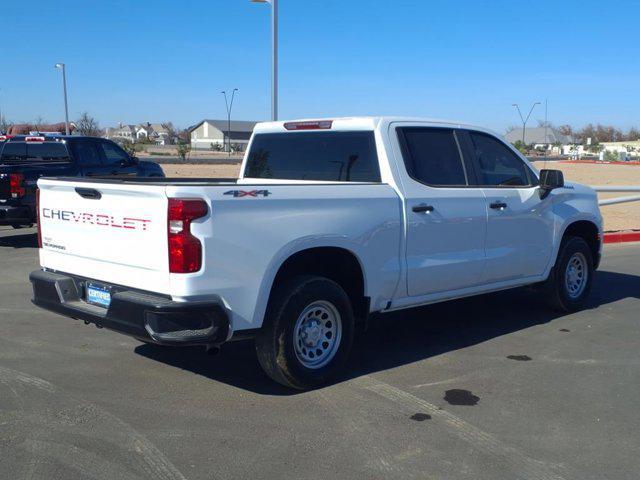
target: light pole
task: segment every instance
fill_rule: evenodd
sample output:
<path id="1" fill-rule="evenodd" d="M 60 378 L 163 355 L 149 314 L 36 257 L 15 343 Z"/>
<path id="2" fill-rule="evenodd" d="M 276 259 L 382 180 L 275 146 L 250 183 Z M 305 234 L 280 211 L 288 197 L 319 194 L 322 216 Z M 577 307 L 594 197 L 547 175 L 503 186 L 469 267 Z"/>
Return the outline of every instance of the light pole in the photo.
<path id="1" fill-rule="evenodd" d="M 272 44 L 272 63 L 271 67 L 272 71 L 271 86 L 271 119 L 275 122 L 278 118 L 278 0 L 250 0 L 254 3 L 269 3 L 271 6 L 271 22 Z"/>
<path id="2" fill-rule="evenodd" d="M 231 156 L 231 139 L 230 135 L 231 129 L 231 113 L 234 101 L 235 93 L 238 89 L 234 87 L 232 94 L 231 101 L 229 104 L 227 97 L 226 91 L 220 92 L 224 95 L 226 108 L 227 109 L 228 125 L 227 135 L 228 143 L 228 148 L 229 156 Z"/>
<path id="3" fill-rule="evenodd" d="M 526 120 L 523 116 L 520 109 L 518 104 L 512 104 L 517 110 L 523 124 L 522 140 L 523 146 L 524 147 L 526 146 L 525 139 L 525 135 L 526 125 L 536 105 L 540 105 L 540 102 L 535 102 L 532 106 L 526 118 Z"/>
<path id="4" fill-rule="evenodd" d="M 62 70 L 63 88 L 64 97 L 65 113 L 65 131 L 66 135 L 70 135 L 69 125 L 68 108 L 67 94 L 66 75 L 66 67 L 64 63 L 55 63 L 55 68 Z"/>

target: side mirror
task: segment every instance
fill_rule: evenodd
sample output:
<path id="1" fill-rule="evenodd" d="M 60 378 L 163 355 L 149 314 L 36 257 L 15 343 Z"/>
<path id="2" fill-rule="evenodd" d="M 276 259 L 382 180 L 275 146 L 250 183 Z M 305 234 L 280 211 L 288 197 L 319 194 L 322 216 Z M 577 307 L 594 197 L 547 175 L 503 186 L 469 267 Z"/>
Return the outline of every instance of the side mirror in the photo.
<path id="1" fill-rule="evenodd" d="M 564 187 L 564 179 L 563 172 L 559 170 L 548 169 L 544 169 L 540 171 L 540 198 L 542 199 L 546 197 L 551 191 L 555 189 Z"/>

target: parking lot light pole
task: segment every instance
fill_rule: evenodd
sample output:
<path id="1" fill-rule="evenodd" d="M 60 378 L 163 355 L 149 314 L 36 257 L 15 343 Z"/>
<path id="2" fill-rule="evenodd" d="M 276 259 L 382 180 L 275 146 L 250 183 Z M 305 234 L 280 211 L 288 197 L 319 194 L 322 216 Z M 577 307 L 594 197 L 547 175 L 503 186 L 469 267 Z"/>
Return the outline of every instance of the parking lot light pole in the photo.
<path id="1" fill-rule="evenodd" d="M 271 117 L 272 121 L 276 121 L 278 118 L 278 0 L 250 0 L 254 3 L 269 3 L 271 6 L 271 22 L 272 44 L 272 64 L 271 95 L 272 99 L 271 112 Z"/>
<path id="2" fill-rule="evenodd" d="M 532 106 L 526 118 L 526 120 L 523 116 L 520 109 L 518 104 L 512 104 L 517 110 L 523 124 L 522 140 L 523 146 L 524 147 L 526 146 L 525 139 L 525 135 L 526 125 L 536 105 L 540 105 L 540 102 L 535 102 Z"/>
<path id="3" fill-rule="evenodd" d="M 69 124 L 68 107 L 67 95 L 66 74 L 66 67 L 64 63 L 55 63 L 55 68 L 62 70 L 63 88 L 64 99 L 65 111 L 65 130 L 66 136 L 70 134 Z"/>
<path id="4" fill-rule="evenodd" d="M 226 91 L 220 92 L 224 95 L 226 108 L 227 112 L 228 122 L 227 139 L 229 156 L 231 156 L 231 139 L 230 135 L 231 129 L 231 113 L 235 96 L 235 92 L 238 91 L 238 88 L 234 88 L 232 93 L 231 102 L 229 103 L 227 99 L 227 95 Z"/>

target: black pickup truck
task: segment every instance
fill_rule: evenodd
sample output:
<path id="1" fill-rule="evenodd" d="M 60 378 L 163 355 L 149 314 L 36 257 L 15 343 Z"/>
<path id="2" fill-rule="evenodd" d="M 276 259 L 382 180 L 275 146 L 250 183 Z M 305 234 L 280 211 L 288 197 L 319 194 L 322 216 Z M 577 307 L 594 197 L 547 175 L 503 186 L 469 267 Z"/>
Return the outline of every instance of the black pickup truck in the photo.
<path id="1" fill-rule="evenodd" d="M 11 225 L 15 228 L 30 226 L 36 222 L 36 196 L 37 180 L 41 177 L 68 176 L 91 177 L 118 177 L 122 176 L 143 177 L 165 177 L 161 168 L 157 163 L 141 161 L 129 155 L 113 141 L 99 138 L 72 136 L 5 136 L 0 136 L 0 225 Z"/>

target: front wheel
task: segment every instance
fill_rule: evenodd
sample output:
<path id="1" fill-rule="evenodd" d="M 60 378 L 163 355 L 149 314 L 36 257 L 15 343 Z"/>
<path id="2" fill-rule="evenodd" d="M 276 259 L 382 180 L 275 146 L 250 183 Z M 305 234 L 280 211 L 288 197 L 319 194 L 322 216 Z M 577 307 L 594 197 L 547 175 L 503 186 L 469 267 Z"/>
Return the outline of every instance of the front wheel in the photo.
<path id="1" fill-rule="evenodd" d="M 594 272 L 592 251 L 586 241 L 579 237 L 571 237 L 564 240 L 561 245 L 556 264 L 546 284 L 549 295 L 551 306 L 559 310 L 567 312 L 576 311 L 584 306 L 591 289 Z"/>
<path id="2" fill-rule="evenodd" d="M 346 361 L 352 345 L 354 330 L 354 317 L 349 297 L 339 285 L 331 280 L 323 277 L 306 275 L 295 277 L 276 289 L 269 304 L 263 326 L 255 340 L 258 359 L 265 372 L 274 380 L 286 386 L 302 390 L 322 385 L 339 373 Z"/>

